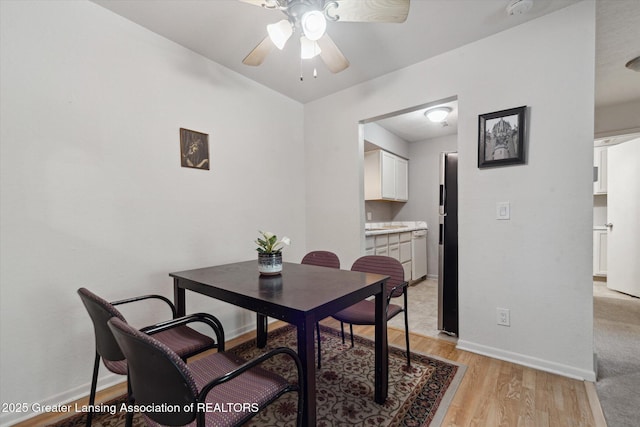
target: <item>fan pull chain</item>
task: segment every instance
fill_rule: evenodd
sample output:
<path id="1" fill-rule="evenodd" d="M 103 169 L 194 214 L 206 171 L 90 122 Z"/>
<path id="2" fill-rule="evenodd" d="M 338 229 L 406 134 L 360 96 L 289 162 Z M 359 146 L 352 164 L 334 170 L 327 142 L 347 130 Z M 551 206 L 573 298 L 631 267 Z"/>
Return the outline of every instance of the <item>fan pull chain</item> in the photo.
<path id="1" fill-rule="evenodd" d="M 314 79 L 317 78 L 317 68 L 316 70 L 317 62 L 317 58 L 318 54 L 316 51 L 317 43 L 314 42 L 314 54 L 313 61 L 314 65 L 313 74 Z"/>
<path id="2" fill-rule="evenodd" d="M 301 57 L 300 62 L 300 81 L 302 82 L 304 80 L 303 75 L 303 61 Z"/>

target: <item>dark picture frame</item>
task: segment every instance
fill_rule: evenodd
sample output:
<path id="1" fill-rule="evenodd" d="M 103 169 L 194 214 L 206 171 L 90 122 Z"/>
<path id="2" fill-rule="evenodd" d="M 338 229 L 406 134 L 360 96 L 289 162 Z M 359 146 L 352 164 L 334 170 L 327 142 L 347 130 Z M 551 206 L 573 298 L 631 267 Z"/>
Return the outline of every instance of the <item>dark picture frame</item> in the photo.
<path id="1" fill-rule="evenodd" d="M 526 106 L 520 107 L 479 115 L 478 160 L 478 168 L 484 168 L 508 165 L 521 164 L 525 163 L 525 146 L 524 142 L 525 138 L 525 118 Z"/>
<path id="2" fill-rule="evenodd" d="M 209 170 L 210 166 L 209 151 L 208 134 L 203 133 L 183 128 L 180 128 L 180 143 L 181 167 Z"/>

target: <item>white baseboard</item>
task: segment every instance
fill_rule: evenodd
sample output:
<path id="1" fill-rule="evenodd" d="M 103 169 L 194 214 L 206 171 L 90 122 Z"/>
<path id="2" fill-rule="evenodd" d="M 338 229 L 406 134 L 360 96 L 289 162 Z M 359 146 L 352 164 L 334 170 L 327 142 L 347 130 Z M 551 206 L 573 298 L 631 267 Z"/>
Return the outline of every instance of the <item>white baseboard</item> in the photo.
<path id="1" fill-rule="evenodd" d="M 596 378 L 595 371 L 591 370 L 581 369 L 566 365 L 525 355 L 483 345 L 459 339 L 456 348 L 475 353 L 521 365 L 575 379 L 586 381 L 595 381 Z"/>

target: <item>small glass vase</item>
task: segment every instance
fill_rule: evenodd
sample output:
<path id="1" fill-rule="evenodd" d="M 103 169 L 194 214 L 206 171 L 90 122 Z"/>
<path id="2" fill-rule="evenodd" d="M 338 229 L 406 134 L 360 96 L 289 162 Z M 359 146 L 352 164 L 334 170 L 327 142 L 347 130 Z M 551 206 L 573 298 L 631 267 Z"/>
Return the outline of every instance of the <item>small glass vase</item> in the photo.
<path id="1" fill-rule="evenodd" d="M 265 276 L 281 274 L 282 268 L 282 255 L 279 251 L 278 253 L 258 253 L 258 270 L 260 274 Z"/>

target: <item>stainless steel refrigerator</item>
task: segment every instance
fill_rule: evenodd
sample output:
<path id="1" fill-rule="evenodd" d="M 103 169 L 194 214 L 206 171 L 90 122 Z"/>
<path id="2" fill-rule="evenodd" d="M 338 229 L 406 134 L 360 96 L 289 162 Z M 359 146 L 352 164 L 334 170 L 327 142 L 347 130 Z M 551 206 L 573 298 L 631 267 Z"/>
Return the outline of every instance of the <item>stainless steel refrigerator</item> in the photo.
<path id="1" fill-rule="evenodd" d="M 458 335 L 458 224 L 457 165 L 458 156 L 457 152 L 441 153 L 440 162 L 439 213 L 439 243 L 438 250 L 439 260 L 438 283 L 438 329 L 450 335 Z"/>

